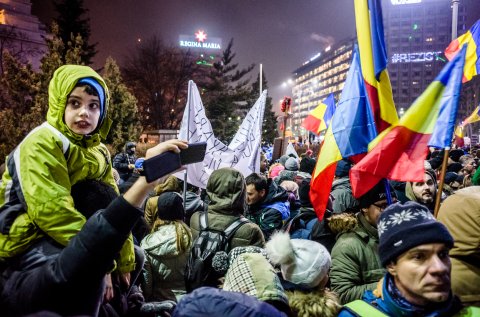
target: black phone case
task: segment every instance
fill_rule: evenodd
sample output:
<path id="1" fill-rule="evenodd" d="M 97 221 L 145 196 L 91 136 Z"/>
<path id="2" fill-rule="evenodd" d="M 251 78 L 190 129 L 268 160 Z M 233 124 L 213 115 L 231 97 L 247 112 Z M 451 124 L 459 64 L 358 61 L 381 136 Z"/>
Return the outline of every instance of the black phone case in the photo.
<path id="1" fill-rule="evenodd" d="M 202 162 L 204 159 L 206 151 L 206 146 L 207 146 L 206 142 L 198 142 L 200 143 L 196 143 L 188 144 L 188 149 L 181 150 L 180 155 L 180 159 L 181 165 L 185 165 L 200 162 Z"/>
<path id="2" fill-rule="evenodd" d="M 149 159 L 145 160 L 143 166 L 144 172 L 147 182 L 151 182 L 168 174 L 178 169 L 182 166 L 179 154 L 171 151 L 169 151 L 155 156 Z"/>

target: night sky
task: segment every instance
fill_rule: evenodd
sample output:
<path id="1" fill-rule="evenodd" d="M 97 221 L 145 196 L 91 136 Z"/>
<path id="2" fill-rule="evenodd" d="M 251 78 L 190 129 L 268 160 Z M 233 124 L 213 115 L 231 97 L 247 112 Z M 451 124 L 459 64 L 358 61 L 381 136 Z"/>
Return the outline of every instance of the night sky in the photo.
<path id="1" fill-rule="evenodd" d="M 301 64 L 329 45 L 355 35 L 354 8 L 353 1 L 338 0 L 176 0 L 84 0 L 84 6 L 88 9 L 92 34 L 90 39 L 91 43 L 98 42 L 94 66 L 102 66 L 109 55 L 115 58 L 121 66 L 122 61 L 138 43 L 138 39 L 147 39 L 155 34 L 167 44 L 177 45 L 179 34 L 193 35 L 197 29 L 204 29 L 209 36 L 222 38 L 224 47 L 232 37 L 234 41 L 233 50 L 236 54 L 235 61 L 244 66 L 254 63 L 258 66 L 251 74 L 252 81 L 256 78 L 261 62 L 269 85 L 269 95 L 273 97 L 274 105 L 285 95 L 291 95 L 291 90 L 282 85 Z M 48 23 L 53 14 L 52 0 L 32 0 L 33 5 L 32 12 L 44 22 Z"/>

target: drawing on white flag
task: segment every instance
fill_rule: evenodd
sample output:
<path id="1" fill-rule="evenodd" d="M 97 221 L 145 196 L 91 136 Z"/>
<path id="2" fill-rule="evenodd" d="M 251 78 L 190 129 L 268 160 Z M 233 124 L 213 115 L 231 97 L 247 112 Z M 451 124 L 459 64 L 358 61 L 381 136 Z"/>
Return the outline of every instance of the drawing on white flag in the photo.
<path id="1" fill-rule="evenodd" d="M 209 177 L 213 171 L 223 167 L 230 167 L 238 169 L 245 177 L 254 172 L 259 172 L 259 161 L 261 146 L 261 134 L 267 91 L 263 91 L 260 97 L 247 114 L 231 143 L 227 146 L 215 137 L 210 123 L 206 116 L 205 110 L 198 90 L 196 85 L 193 81 L 189 81 L 187 106 L 184 112 L 179 135 L 179 139 L 188 140 L 189 143 L 206 142 L 207 146 L 206 154 L 203 162 L 192 164 L 186 166 L 187 176 L 187 181 L 193 185 L 198 187 L 205 188 Z M 183 178 L 182 173 L 176 173 L 177 178 Z"/>

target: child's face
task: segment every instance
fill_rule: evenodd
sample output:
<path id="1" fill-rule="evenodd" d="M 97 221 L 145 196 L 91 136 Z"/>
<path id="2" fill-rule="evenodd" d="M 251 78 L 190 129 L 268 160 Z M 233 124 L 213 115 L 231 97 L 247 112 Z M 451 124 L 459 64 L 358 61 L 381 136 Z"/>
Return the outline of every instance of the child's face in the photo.
<path id="1" fill-rule="evenodd" d="M 64 117 L 66 125 L 75 133 L 83 135 L 87 135 L 93 132 L 97 126 L 100 115 L 100 102 L 97 96 L 90 95 L 85 92 L 85 87 L 75 87 L 72 91 L 67 100 Z"/>

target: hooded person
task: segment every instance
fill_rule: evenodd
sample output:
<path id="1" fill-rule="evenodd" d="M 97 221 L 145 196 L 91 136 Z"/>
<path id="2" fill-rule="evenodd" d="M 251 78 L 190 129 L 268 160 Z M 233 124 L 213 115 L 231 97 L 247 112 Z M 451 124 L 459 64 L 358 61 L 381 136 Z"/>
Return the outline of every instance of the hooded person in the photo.
<path id="1" fill-rule="evenodd" d="M 436 176 L 434 170 L 430 169 L 425 169 L 424 180 L 423 182 L 406 182 L 405 190 L 405 194 L 408 199 L 412 201 L 417 202 L 425 206 L 433 213 L 434 209 L 437 190 L 438 186 Z"/>
<path id="2" fill-rule="evenodd" d="M 220 231 L 224 231 L 228 226 L 244 215 L 245 211 L 245 199 L 246 191 L 245 180 L 242 174 L 238 171 L 232 168 L 221 168 L 212 172 L 207 182 L 206 191 L 209 203 L 207 207 L 208 226 L 212 229 Z M 264 247 L 265 240 L 261 230 L 257 225 L 249 221 L 241 226 L 234 234 L 231 240 L 230 248 L 234 248 L 240 246 L 254 245 Z M 201 212 L 195 212 L 190 219 L 190 226 L 192 230 L 192 235 L 194 240 L 198 237 L 200 230 L 200 216 Z"/>
<path id="3" fill-rule="evenodd" d="M 294 314 L 298 316 L 319 316 L 331 317 L 336 316 L 341 307 L 336 294 L 325 288 L 328 282 L 328 275 L 331 265 L 331 258 L 327 249 L 320 244 L 314 241 L 302 239 L 291 239 L 287 233 L 283 232 L 276 232 L 266 244 L 266 251 L 272 263 L 280 266 L 283 283 L 290 306 Z"/>
<path id="4" fill-rule="evenodd" d="M 127 181 L 132 174 L 135 168 L 135 162 L 137 158 L 135 154 L 136 147 L 136 143 L 131 141 L 127 141 L 125 145 L 125 151 L 117 154 L 113 160 L 113 167 L 120 173 L 120 177 L 123 181 Z"/>
<path id="5" fill-rule="evenodd" d="M 47 237 L 65 247 L 85 224 L 86 218 L 75 209 L 70 192 L 73 184 L 86 179 L 96 179 L 105 183 L 118 190 L 113 176 L 110 155 L 106 146 L 101 142 L 107 135 L 112 121 L 106 116 L 109 100 L 108 89 L 103 79 L 91 67 L 76 65 L 63 65 L 55 71 L 49 84 L 48 97 L 49 102 L 46 121 L 30 132 L 7 158 L 7 169 L 3 176 L 3 181 L 0 185 L 0 208 L 3 213 L 0 236 L 0 258 L 10 258 L 22 254 L 37 241 Z M 125 273 L 130 272 L 135 266 L 132 240 L 117 264 L 118 268 Z"/>
<path id="6" fill-rule="evenodd" d="M 479 246 L 480 236 L 480 186 L 473 186 L 460 189 L 453 194 L 445 199 L 438 212 L 438 221 L 445 225 L 455 241 L 453 247 L 449 253 L 452 267 L 451 280 L 453 293 L 459 297 L 462 303 L 476 306 L 480 306 L 480 260 L 480 250 Z"/>
<path id="7" fill-rule="evenodd" d="M 179 193 L 175 192 L 164 192 L 158 196 L 157 205 L 157 218 L 153 224 L 152 233 L 148 234 L 140 243 L 141 248 L 145 250 L 146 258 L 144 268 L 144 278 L 142 284 L 142 290 L 147 301 L 156 301 L 171 300 L 176 301 L 181 295 L 185 294 L 185 287 L 184 272 L 189 252 L 192 245 L 192 237 L 190 228 L 184 223 L 185 213 L 183 205 L 183 200 Z"/>

